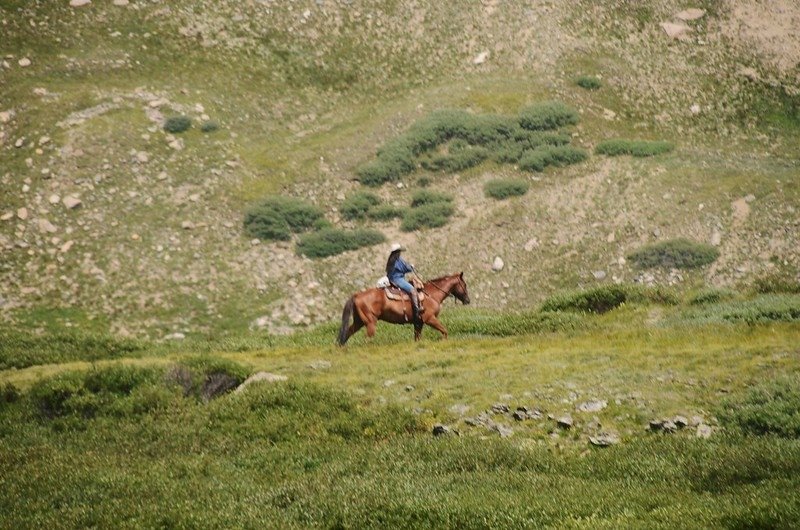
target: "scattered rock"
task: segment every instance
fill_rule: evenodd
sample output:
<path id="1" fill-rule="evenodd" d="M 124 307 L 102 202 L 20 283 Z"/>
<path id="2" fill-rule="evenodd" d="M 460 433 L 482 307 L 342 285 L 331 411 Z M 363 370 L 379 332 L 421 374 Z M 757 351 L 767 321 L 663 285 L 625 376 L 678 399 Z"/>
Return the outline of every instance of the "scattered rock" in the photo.
<path id="1" fill-rule="evenodd" d="M 483 51 L 477 55 L 472 61 L 474 65 L 480 65 L 484 63 L 488 58 L 491 52 L 487 51 Z"/>
<path id="2" fill-rule="evenodd" d="M 185 230 L 191 230 L 195 228 L 194 222 L 187 220 L 181 223 L 181 228 Z"/>
<path id="3" fill-rule="evenodd" d="M 91 0 L 70 0 L 69 6 L 74 7 L 81 7 L 87 5 L 91 3 Z"/>
<path id="4" fill-rule="evenodd" d="M 13 218 L 15 214 L 14 213 L 13 211 L 8 211 L 10 212 L 6 212 L 0 216 L 0 221 L 7 221 Z"/>
<path id="5" fill-rule="evenodd" d="M 113 0 L 113 5 L 123 7 L 129 5 L 129 0 Z"/>
<path id="6" fill-rule="evenodd" d="M 652 431 L 662 431 L 666 433 L 671 433 L 676 431 L 678 427 L 672 420 L 668 419 L 663 419 L 659 420 L 651 420 L 649 423 L 649 429 Z"/>
<path id="7" fill-rule="evenodd" d="M 706 439 L 710 438 L 713 433 L 712 427 L 706 424 L 701 424 L 697 426 L 695 435 L 699 438 Z"/>
<path id="8" fill-rule="evenodd" d="M 619 443 L 619 436 L 615 433 L 601 433 L 597 435 L 589 437 L 589 440 L 592 445 L 599 447 L 607 447 Z"/>
<path id="9" fill-rule="evenodd" d="M 510 437 L 514 433 L 513 429 L 505 425 L 496 423 L 491 426 L 491 429 L 498 433 L 501 438 L 505 438 Z"/>
<path id="10" fill-rule="evenodd" d="M 60 196 L 56 194 L 53 194 L 49 196 L 48 201 L 51 204 L 56 204 L 60 202 L 61 198 Z"/>
<path id="11" fill-rule="evenodd" d="M 213 373 L 207 377 L 202 386 L 200 393 L 202 399 L 206 402 L 225 394 L 237 387 L 237 380 L 228 374 L 224 373 Z"/>
<path id="12" fill-rule="evenodd" d="M 496 403 L 491 406 L 491 411 L 495 414 L 500 414 L 507 413 L 511 410 L 507 404 L 500 403 Z"/>
<path id="13" fill-rule="evenodd" d="M 181 340 L 185 339 L 185 334 L 180 332 L 176 332 L 169 334 L 164 337 L 164 340 Z"/>
<path id="14" fill-rule="evenodd" d="M 519 421 L 539 419 L 543 418 L 543 413 L 538 409 L 530 409 L 524 406 L 520 406 L 515 411 L 512 416 L 515 420 Z"/>
<path id="15" fill-rule="evenodd" d="M 593 277 L 597 280 L 601 280 L 605 279 L 607 275 L 606 271 L 600 270 L 596 271 L 593 271 Z"/>
<path id="16" fill-rule="evenodd" d="M 288 377 L 284 375 L 271 373 L 262 371 L 252 375 L 249 377 L 240 385 L 234 390 L 234 393 L 240 393 L 248 386 L 252 384 L 261 382 L 272 383 L 287 381 Z"/>
<path id="17" fill-rule="evenodd" d="M 140 151 L 136 153 L 135 158 L 138 163 L 147 163 L 149 160 L 149 156 L 148 152 Z"/>
<path id="18" fill-rule="evenodd" d="M 435 424 L 432 431 L 433 436 L 445 436 L 451 434 L 451 429 L 447 426 L 440 424 Z"/>
<path id="19" fill-rule="evenodd" d="M 598 412 L 606 408 L 608 404 L 606 400 L 595 400 L 582 403 L 577 406 L 577 410 L 581 412 Z"/>
<path id="20" fill-rule="evenodd" d="M 3 111 L 1 112 L 0 113 L 0 123 L 8 123 L 11 119 L 12 115 L 12 111 Z"/>
<path id="21" fill-rule="evenodd" d="M 680 12 L 675 15 L 677 19 L 684 21 L 692 21 L 697 20 L 705 16 L 706 12 L 705 10 L 697 8 L 689 8 Z"/>
<path id="22" fill-rule="evenodd" d="M 556 421 L 558 427 L 564 429 L 568 429 L 572 428 L 574 424 L 574 419 L 569 415 L 565 415 L 560 417 Z"/>
<path id="23" fill-rule="evenodd" d="M 59 249 L 62 254 L 67 252 L 71 249 L 74 244 L 74 240 L 70 240 L 66 242 Z"/>
<path id="24" fill-rule="evenodd" d="M 32 64 L 30 59 L 26 57 L 22 58 L 18 61 L 19 66 L 24 68 L 29 66 Z"/>
<path id="25" fill-rule="evenodd" d="M 721 244 L 721 240 L 722 236 L 719 230 L 715 229 L 712 234 L 711 238 L 710 243 L 713 246 L 718 246 Z"/>
<path id="26" fill-rule="evenodd" d="M 743 198 L 746 203 L 752 203 L 756 199 L 755 195 L 751 194 L 749 194 Z"/>
<path id="27" fill-rule="evenodd" d="M 496 256 L 493 262 L 492 266 L 492 270 L 495 272 L 499 272 L 503 270 L 504 266 L 505 265 L 503 260 L 500 256 Z"/>
<path id="28" fill-rule="evenodd" d="M 45 219 L 38 219 L 38 228 L 40 232 L 44 234 L 49 233 L 56 233 L 57 229 L 49 220 Z"/>
<path id="29" fill-rule="evenodd" d="M 661 24 L 661 28 L 664 30 L 668 37 L 675 40 L 684 38 L 691 29 L 690 27 L 686 25 L 681 23 L 676 23 L 666 22 Z"/>
<path id="30" fill-rule="evenodd" d="M 689 420 L 685 417 L 680 415 L 676 415 L 672 420 L 678 429 L 682 429 L 688 426 L 689 424 Z"/>
<path id="31" fill-rule="evenodd" d="M 68 196 L 63 198 L 62 202 L 64 206 L 68 209 L 76 209 L 82 205 L 82 201 L 74 196 Z"/>
<path id="32" fill-rule="evenodd" d="M 324 360 L 316 360 L 309 363 L 308 367 L 315 370 L 326 370 L 331 368 L 332 364 L 330 361 Z"/>
<path id="33" fill-rule="evenodd" d="M 462 416 L 469 411 L 471 407 L 465 404 L 455 404 L 448 408 L 451 413 L 456 414 Z"/>
<path id="34" fill-rule="evenodd" d="M 383 386 L 384 388 L 388 388 L 396 384 L 396 382 L 397 381 L 389 379 L 391 380 L 386 380 L 383 382 Z"/>
<path id="35" fill-rule="evenodd" d="M 693 104 L 690 108 L 690 112 L 694 115 L 696 115 L 700 113 L 701 112 L 701 108 L 700 105 L 696 104 Z"/>
<path id="36" fill-rule="evenodd" d="M 534 238 L 532 238 L 525 243 L 524 248 L 525 251 L 530 252 L 536 248 L 540 246 L 538 239 Z"/>
<path id="37" fill-rule="evenodd" d="M 407 392 L 411 392 L 415 390 L 415 387 L 412 385 L 406 385 L 404 388 L 405 391 Z"/>

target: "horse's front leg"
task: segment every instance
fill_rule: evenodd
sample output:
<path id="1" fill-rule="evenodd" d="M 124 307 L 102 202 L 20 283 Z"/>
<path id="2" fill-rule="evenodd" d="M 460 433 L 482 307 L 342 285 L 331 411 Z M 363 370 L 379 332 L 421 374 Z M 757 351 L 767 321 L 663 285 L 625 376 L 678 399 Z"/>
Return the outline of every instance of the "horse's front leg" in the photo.
<path id="1" fill-rule="evenodd" d="M 421 337 L 421 335 L 423 328 L 423 324 L 421 323 L 419 324 L 414 324 L 414 337 L 415 341 L 419 341 Z"/>
<path id="2" fill-rule="evenodd" d="M 448 333 L 446 329 L 436 316 L 431 316 L 425 323 L 429 325 L 440 332 L 445 340 L 448 338 Z"/>

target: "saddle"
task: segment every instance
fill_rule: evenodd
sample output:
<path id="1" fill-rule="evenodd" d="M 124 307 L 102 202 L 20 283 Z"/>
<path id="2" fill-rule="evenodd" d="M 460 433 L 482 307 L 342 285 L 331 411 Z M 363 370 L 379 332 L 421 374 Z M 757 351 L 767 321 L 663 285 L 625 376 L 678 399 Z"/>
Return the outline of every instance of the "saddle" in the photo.
<path id="1" fill-rule="evenodd" d="M 388 287 L 383 287 L 386 297 L 391 300 L 397 301 L 410 302 L 410 296 L 405 292 L 393 286 L 386 286 Z M 425 292 L 418 289 L 417 291 L 420 304 L 421 306 L 426 297 Z"/>

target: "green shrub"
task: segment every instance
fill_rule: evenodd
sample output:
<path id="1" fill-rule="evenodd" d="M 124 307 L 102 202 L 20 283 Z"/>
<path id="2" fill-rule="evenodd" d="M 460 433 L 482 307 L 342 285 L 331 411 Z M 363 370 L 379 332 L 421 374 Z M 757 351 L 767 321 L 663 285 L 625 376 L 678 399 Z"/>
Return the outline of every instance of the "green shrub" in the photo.
<path id="1" fill-rule="evenodd" d="M 595 149 L 596 153 L 610 156 L 629 155 L 637 157 L 647 157 L 662 154 L 673 150 L 674 147 L 672 143 L 664 141 L 649 141 L 618 139 L 614 139 L 600 142 Z"/>
<path id="2" fill-rule="evenodd" d="M 169 117 L 165 122 L 163 128 L 166 132 L 175 134 L 183 132 L 189 129 L 192 123 L 190 118 L 182 115 L 178 116 Z"/>
<path id="3" fill-rule="evenodd" d="M 447 194 L 428 190 L 417 190 L 412 196 L 411 207 L 416 207 L 429 204 L 438 203 L 450 203 L 453 201 L 453 197 Z"/>
<path id="4" fill-rule="evenodd" d="M 295 198 L 279 196 L 274 196 L 266 199 L 246 211 L 244 219 L 244 227 L 249 236 L 267 240 L 289 240 L 292 232 L 302 232 L 319 225 L 320 220 L 323 219 L 323 214 L 318 208 Z"/>
<path id="5" fill-rule="evenodd" d="M 478 165 L 488 158 L 489 154 L 487 149 L 480 147 L 474 147 L 461 141 L 453 144 L 448 154 L 435 154 L 427 158 L 423 158 L 421 162 L 422 167 L 430 171 L 434 171 L 455 172 L 467 169 Z"/>
<path id="6" fill-rule="evenodd" d="M 702 305 L 713 304 L 729 300 L 735 297 L 735 293 L 729 289 L 710 287 L 701 290 L 692 296 L 688 301 L 690 305 Z"/>
<path id="7" fill-rule="evenodd" d="M 219 125 L 217 122 L 211 121 L 206 121 L 201 124 L 200 129 L 202 132 L 207 133 L 216 131 L 219 129 Z"/>
<path id="8" fill-rule="evenodd" d="M 404 214 L 400 229 L 407 232 L 423 229 L 440 227 L 445 225 L 454 212 L 454 208 L 450 202 L 444 201 L 425 203 L 407 210 Z"/>
<path id="9" fill-rule="evenodd" d="M 681 238 L 648 245 L 637 250 L 628 255 L 628 259 L 632 261 L 638 268 L 652 268 L 661 267 L 666 268 L 689 269 L 702 267 L 711 263 L 719 257 L 719 251 L 712 246 Z"/>
<path id="10" fill-rule="evenodd" d="M 668 305 L 674 305 L 679 302 L 679 298 L 673 290 L 659 287 L 643 287 L 632 285 L 604 285 L 592 289 L 561 293 L 551 296 L 544 301 L 541 308 L 542 311 L 577 311 L 589 313 L 604 313 L 627 303 L 654 303 Z"/>
<path id="11" fill-rule="evenodd" d="M 417 178 L 417 185 L 422 188 L 424 188 L 429 187 L 432 182 L 432 180 L 428 177 L 424 176 Z"/>
<path id="12" fill-rule="evenodd" d="M 544 146 L 525 153 L 519 162 L 519 168 L 526 171 L 542 172 L 547 166 L 564 166 L 574 164 L 588 159 L 588 153 L 582 149 L 569 146 Z"/>
<path id="13" fill-rule="evenodd" d="M 781 271 L 762 276 L 756 279 L 753 286 L 755 291 L 762 294 L 777 293 L 787 293 L 800 294 L 800 280 L 797 275 L 787 271 Z"/>
<path id="14" fill-rule="evenodd" d="M 581 76 L 576 79 L 575 83 L 580 87 L 589 90 L 594 90 L 599 89 L 602 85 L 601 81 L 597 77 L 591 76 Z"/>
<path id="15" fill-rule="evenodd" d="M 762 382 L 748 390 L 744 396 L 727 398 L 718 411 L 719 420 L 725 425 L 737 428 L 748 434 L 765 435 L 772 435 L 788 438 L 800 439 L 800 376 L 795 373 L 770 381 Z"/>
<path id="16" fill-rule="evenodd" d="M 297 254 L 312 258 L 322 258 L 361 248 L 378 244 L 385 241 L 383 234 L 374 230 L 362 229 L 348 231 L 330 228 L 301 236 L 297 243 L 296 250 Z"/>
<path id="17" fill-rule="evenodd" d="M 515 196 L 520 196 L 525 194 L 529 188 L 529 182 L 519 179 L 495 179 L 487 182 L 484 186 L 484 192 L 489 197 L 500 200 Z"/>
<path id="18" fill-rule="evenodd" d="M 752 325 L 776 322 L 792 322 L 800 320 L 800 296 L 788 294 L 771 294 L 756 297 L 752 300 L 731 302 L 708 307 L 706 311 L 696 316 L 699 321 L 724 321 L 734 323 L 742 322 Z"/>
<path id="19" fill-rule="evenodd" d="M 519 119 L 519 123 L 523 128 L 533 130 L 553 130 L 568 125 L 576 125 L 579 121 L 579 117 L 577 112 L 573 109 L 559 102 L 546 102 L 531 106 L 520 112 Z"/>
<path id="20" fill-rule="evenodd" d="M 202 355 L 183 360 L 168 371 L 166 377 L 167 383 L 181 387 L 184 396 L 193 396 L 206 402 L 214 398 L 224 394 L 236 388 L 246 379 L 250 372 L 248 368 L 236 362 L 221 358 Z"/>
<path id="21" fill-rule="evenodd" d="M 416 169 L 417 165 L 414 152 L 402 141 L 394 141 L 378 151 L 376 160 L 360 167 L 356 172 L 361 183 L 368 186 L 377 187 L 387 182 L 396 181 L 401 177 L 411 173 Z"/>
<path id="22" fill-rule="evenodd" d="M 380 198 L 374 194 L 367 192 L 357 192 L 347 197 L 340 208 L 340 212 L 344 219 L 351 220 L 362 219 L 366 217 L 369 210 L 380 203 Z"/>
<path id="23" fill-rule="evenodd" d="M 404 209 L 390 205 L 378 205 L 369 209 L 367 213 L 367 217 L 376 221 L 388 221 L 397 218 L 401 218 L 404 214 Z"/>
<path id="24" fill-rule="evenodd" d="M 16 386 L 9 382 L 6 382 L 0 389 L 0 405 L 8 403 L 13 403 L 19 400 L 20 396 L 20 393 Z"/>

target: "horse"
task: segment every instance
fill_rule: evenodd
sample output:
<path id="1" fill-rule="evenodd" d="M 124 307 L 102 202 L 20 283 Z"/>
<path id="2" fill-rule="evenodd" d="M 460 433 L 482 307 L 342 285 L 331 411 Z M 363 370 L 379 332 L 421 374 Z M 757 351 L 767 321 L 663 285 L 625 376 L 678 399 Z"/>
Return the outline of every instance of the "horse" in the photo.
<path id="1" fill-rule="evenodd" d="M 411 323 L 407 316 L 412 314 L 411 301 L 407 300 L 401 301 L 388 299 L 383 289 L 373 288 L 354 294 L 345 304 L 342 316 L 342 323 L 337 339 L 338 345 L 343 346 L 349 338 L 365 326 L 368 338 L 374 337 L 377 321 L 381 320 L 395 324 Z M 456 274 L 445 276 L 425 282 L 422 289 L 426 296 L 421 304 L 424 309 L 421 313 L 421 324 L 415 323 L 415 342 L 420 339 L 423 325 L 427 324 L 440 332 L 445 340 L 448 334 L 446 329 L 437 318 L 444 300 L 451 295 L 466 305 L 470 303 L 467 287 L 462 272 Z M 349 324 L 352 316 L 353 323 Z"/>

